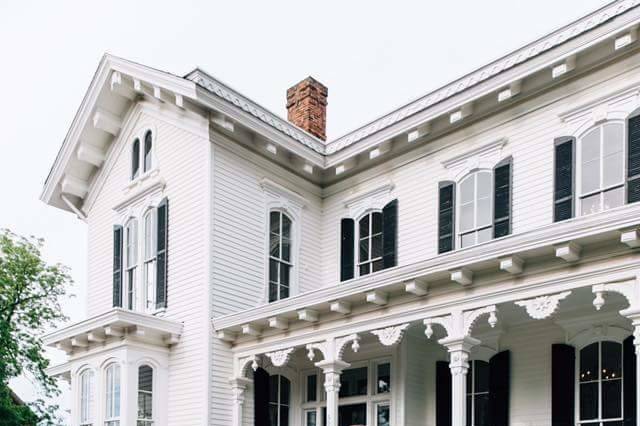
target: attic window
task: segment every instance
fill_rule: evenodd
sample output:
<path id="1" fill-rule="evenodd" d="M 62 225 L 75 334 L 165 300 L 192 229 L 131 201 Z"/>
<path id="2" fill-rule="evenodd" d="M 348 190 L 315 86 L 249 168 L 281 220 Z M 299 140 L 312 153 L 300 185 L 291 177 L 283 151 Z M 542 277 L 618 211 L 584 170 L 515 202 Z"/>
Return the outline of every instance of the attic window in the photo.
<path id="1" fill-rule="evenodd" d="M 141 135 L 134 140 L 131 149 L 131 180 L 133 181 L 143 176 L 149 172 L 154 168 L 153 147 L 153 134 L 151 130 L 147 130 L 144 134 L 144 137 Z"/>

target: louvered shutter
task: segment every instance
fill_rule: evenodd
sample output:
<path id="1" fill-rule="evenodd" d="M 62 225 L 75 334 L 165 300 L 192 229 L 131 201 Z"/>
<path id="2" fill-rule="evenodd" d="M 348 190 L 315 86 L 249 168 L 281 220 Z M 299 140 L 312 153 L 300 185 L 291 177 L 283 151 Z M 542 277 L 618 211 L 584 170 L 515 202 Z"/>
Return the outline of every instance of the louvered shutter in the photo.
<path id="1" fill-rule="evenodd" d="M 497 354 L 490 359 L 489 366 L 489 395 L 490 399 L 489 408 L 489 420 L 487 424 L 494 426 L 509 426 L 510 382 L 510 351 L 504 351 Z"/>
<path id="2" fill-rule="evenodd" d="M 397 200 L 393 200 L 386 205 L 383 209 L 383 269 L 384 269 L 396 266 L 397 262 L 397 241 L 398 219 L 398 204 Z"/>
<path id="3" fill-rule="evenodd" d="M 494 170 L 494 217 L 493 230 L 494 238 L 502 237 L 511 234 L 511 159 L 498 165 Z"/>
<path id="4" fill-rule="evenodd" d="M 635 116 L 628 120 L 627 175 L 627 202 L 632 203 L 640 201 L 640 116 Z"/>
<path id="5" fill-rule="evenodd" d="M 270 426 L 269 419 L 269 374 L 263 368 L 259 368 L 253 373 L 254 381 L 253 379 L 254 395 L 254 426 Z"/>
<path id="6" fill-rule="evenodd" d="M 113 307 L 122 307 L 122 288 L 123 266 L 123 259 L 122 255 L 123 251 L 123 227 L 119 225 L 115 225 L 113 228 Z"/>
<path id="7" fill-rule="evenodd" d="M 552 349 L 552 426 L 574 426 L 575 412 L 575 351 L 574 347 L 563 344 L 553 344 Z"/>
<path id="8" fill-rule="evenodd" d="M 438 253 L 443 253 L 448 252 L 454 249 L 454 217 L 455 195 L 455 184 L 451 182 L 442 182 L 439 186 L 439 204 L 438 227 Z"/>
<path id="9" fill-rule="evenodd" d="M 574 161 L 575 156 L 574 152 L 574 140 L 569 138 L 561 138 L 556 141 L 554 160 L 554 222 L 562 221 L 574 217 Z"/>
<path id="10" fill-rule="evenodd" d="M 624 421 L 624 426 L 636 426 L 636 420 L 637 416 L 636 409 L 636 358 L 633 335 L 623 341 L 623 367 Z"/>
<path id="11" fill-rule="evenodd" d="M 452 422 L 452 382 L 451 373 L 448 362 L 444 361 L 438 361 L 436 364 L 436 426 L 451 426 Z"/>
<path id="12" fill-rule="evenodd" d="M 167 288 L 168 242 L 168 199 L 164 198 L 157 207 L 157 232 L 156 273 L 156 308 L 158 309 L 167 307 Z"/>
<path id="13" fill-rule="evenodd" d="M 341 257 L 340 261 L 341 267 L 340 277 L 341 281 L 352 279 L 354 276 L 354 220 L 346 218 L 341 220 Z"/>

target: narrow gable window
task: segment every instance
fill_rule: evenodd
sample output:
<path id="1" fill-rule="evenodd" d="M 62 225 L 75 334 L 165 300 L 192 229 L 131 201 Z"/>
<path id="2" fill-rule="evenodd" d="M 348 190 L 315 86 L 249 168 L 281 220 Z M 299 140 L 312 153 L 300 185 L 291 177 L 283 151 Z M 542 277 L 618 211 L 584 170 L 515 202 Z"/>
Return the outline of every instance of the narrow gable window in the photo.
<path id="1" fill-rule="evenodd" d="M 288 298 L 290 294 L 291 275 L 292 263 L 291 255 L 292 241 L 291 231 L 292 227 L 292 221 L 286 214 L 280 211 L 270 211 L 269 219 L 269 302 L 272 302 L 283 299 Z"/>
<path id="2" fill-rule="evenodd" d="M 152 150 L 152 146 L 153 140 L 152 133 L 150 130 L 146 132 L 144 140 L 144 172 L 147 172 L 153 168 Z"/>
<path id="3" fill-rule="evenodd" d="M 131 180 L 134 180 L 138 178 L 140 173 L 140 139 L 135 139 L 132 145 L 131 158 Z"/>
<path id="4" fill-rule="evenodd" d="M 497 165 L 494 169 L 494 192 L 493 196 L 494 206 L 493 210 L 494 214 L 493 223 L 493 237 L 498 238 L 511 234 L 511 172 L 511 160 L 510 158 Z"/>

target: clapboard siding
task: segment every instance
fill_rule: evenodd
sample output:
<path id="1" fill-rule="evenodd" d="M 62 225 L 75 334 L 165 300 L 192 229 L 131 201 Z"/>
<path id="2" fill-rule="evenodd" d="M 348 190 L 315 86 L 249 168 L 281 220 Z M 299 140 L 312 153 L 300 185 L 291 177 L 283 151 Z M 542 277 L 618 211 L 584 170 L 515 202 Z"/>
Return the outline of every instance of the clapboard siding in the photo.
<path id="1" fill-rule="evenodd" d="M 206 340 L 208 334 L 207 277 L 207 241 L 203 230 L 207 229 L 206 188 L 202 183 L 207 181 L 209 164 L 206 160 L 210 149 L 208 140 L 170 124 L 168 120 L 162 120 L 156 111 L 153 115 L 142 114 L 131 118 L 137 121 L 133 128 L 138 129 L 149 127 L 154 130 L 154 149 L 160 175 L 167 183 L 164 194 L 169 200 L 168 308 L 163 316 L 182 322 L 185 327 L 180 342 L 172 347 L 169 357 L 168 424 L 202 425 L 207 403 L 205 390 L 208 384 L 207 376 L 202 374 L 207 365 L 208 354 Z M 89 255 L 87 290 L 88 315 L 92 316 L 110 310 L 112 302 L 112 226 L 120 220 L 112 208 L 125 198 L 124 189 L 128 183 L 130 172 L 130 135 L 122 135 L 111 155 L 118 156 L 88 215 Z M 144 201 L 133 206 L 136 211 Z"/>

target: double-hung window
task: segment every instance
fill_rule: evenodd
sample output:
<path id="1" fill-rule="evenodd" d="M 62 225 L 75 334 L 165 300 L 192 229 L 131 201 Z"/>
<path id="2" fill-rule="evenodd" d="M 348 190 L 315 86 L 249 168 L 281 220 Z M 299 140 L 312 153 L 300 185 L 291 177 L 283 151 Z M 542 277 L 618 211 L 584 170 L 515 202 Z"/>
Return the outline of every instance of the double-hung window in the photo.
<path id="1" fill-rule="evenodd" d="M 621 206 L 625 203 L 625 128 L 622 122 L 609 122 L 592 129 L 581 138 L 578 151 L 579 173 L 579 203 L 578 210 L 582 216 Z"/>
<path id="2" fill-rule="evenodd" d="M 286 214 L 280 211 L 271 211 L 269 217 L 270 217 L 269 244 L 269 302 L 272 302 L 283 299 L 288 298 L 290 294 L 291 280 L 291 271 L 293 266 L 292 259 L 292 221 Z"/>
<path id="3" fill-rule="evenodd" d="M 580 424 L 587 424 L 595 426 L 621 426 L 623 422 L 623 355 L 623 349 L 620 343 L 608 341 L 601 341 L 589 345 L 580 350 L 579 359 L 579 405 L 578 409 L 579 415 L 578 419 Z"/>
<path id="4" fill-rule="evenodd" d="M 136 308 L 136 292 L 137 278 L 136 280 L 138 261 L 138 221 L 132 218 L 127 223 L 125 231 L 126 268 L 125 272 L 125 308 L 132 310 Z"/>
<path id="5" fill-rule="evenodd" d="M 144 231 L 143 273 L 145 300 L 145 310 L 152 313 L 156 308 L 156 266 L 157 244 L 156 240 L 157 236 L 157 225 L 156 223 L 157 209 L 149 209 L 145 215 L 143 221 Z"/>
<path id="6" fill-rule="evenodd" d="M 105 419 L 104 426 L 120 426 L 120 385 L 121 381 L 120 374 L 120 366 L 117 364 L 110 364 L 106 370 L 106 382 L 105 397 L 106 395 Z"/>
<path id="7" fill-rule="evenodd" d="M 466 426 L 491 426 L 489 422 L 489 363 L 478 360 L 469 362 L 470 366 L 467 376 L 467 390 L 466 388 L 467 401 L 466 408 L 467 406 Z"/>
<path id="8" fill-rule="evenodd" d="M 269 426 L 289 426 L 289 415 L 290 401 L 291 385 L 289 380 L 283 376 L 277 375 L 269 377 Z"/>
<path id="9" fill-rule="evenodd" d="M 493 223 L 492 204 L 493 184 L 492 186 L 493 174 L 491 171 L 484 170 L 475 172 L 470 174 L 461 181 L 459 185 L 459 242 L 461 248 L 471 246 L 491 240 L 493 232 Z"/>
<path id="10" fill-rule="evenodd" d="M 80 376 L 80 426 L 89 426 L 93 425 L 94 407 L 93 409 L 94 399 L 94 387 L 95 375 L 92 370 L 84 370 Z"/>
<path id="11" fill-rule="evenodd" d="M 147 365 L 143 365 L 138 368 L 138 399 L 137 422 L 137 426 L 149 426 L 153 425 L 153 369 Z"/>
<path id="12" fill-rule="evenodd" d="M 367 275 L 371 273 L 379 271 L 383 269 L 383 216 L 381 212 L 371 212 L 362 217 L 359 222 L 359 262 L 358 260 L 359 275 Z"/>

